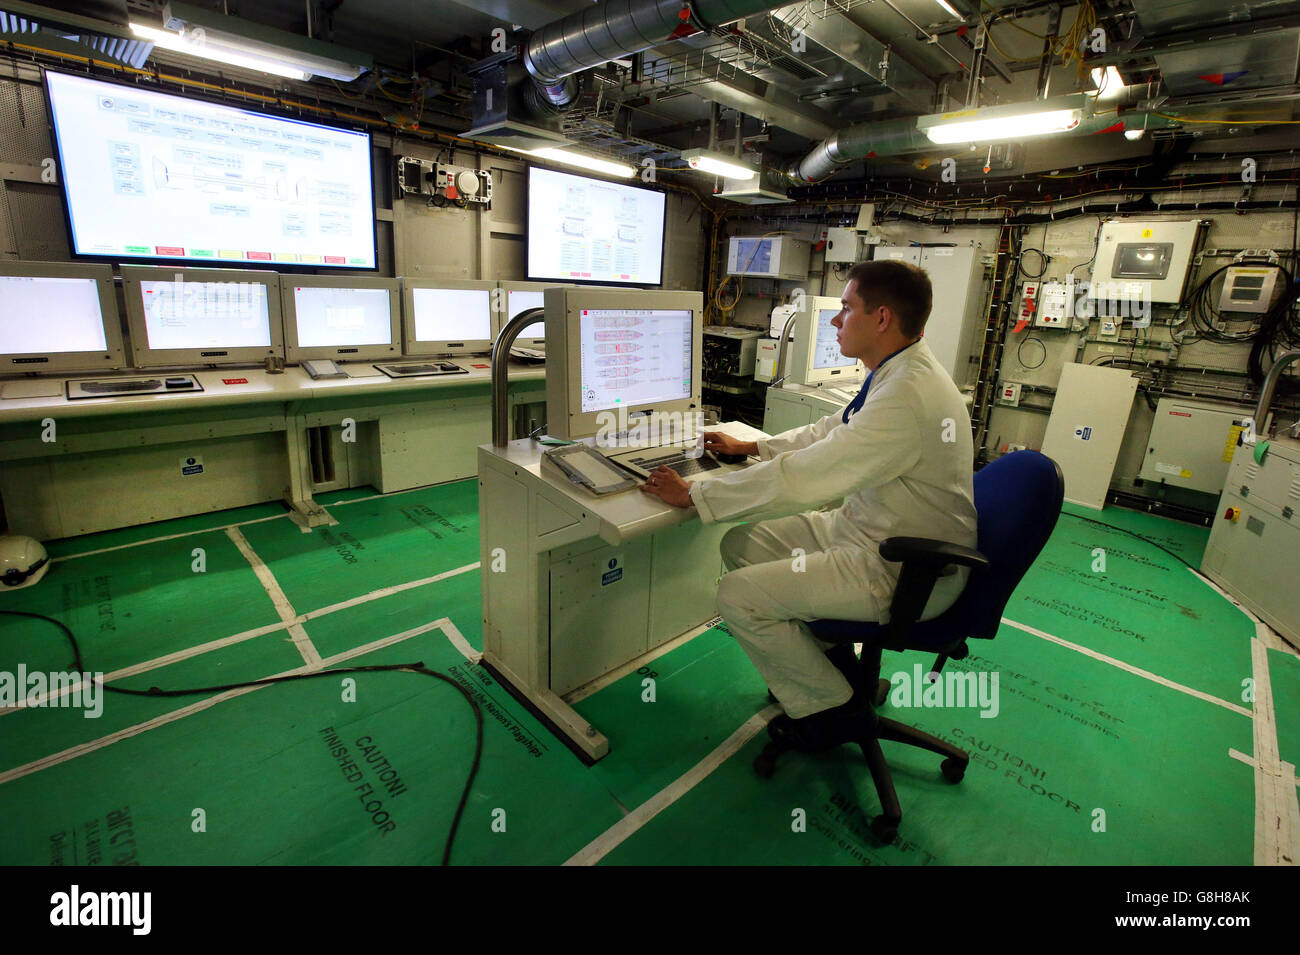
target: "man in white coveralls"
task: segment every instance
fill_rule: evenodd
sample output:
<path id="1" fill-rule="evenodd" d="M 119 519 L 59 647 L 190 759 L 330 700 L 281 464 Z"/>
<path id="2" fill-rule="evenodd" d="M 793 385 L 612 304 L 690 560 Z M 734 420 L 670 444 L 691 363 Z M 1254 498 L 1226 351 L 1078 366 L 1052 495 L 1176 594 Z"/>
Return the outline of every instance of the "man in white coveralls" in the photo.
<path id="1" fill-rule="evenodd" d="M 760 464 L 690 484 L 668 468 L 655 469 L 641 489 L 674 506 L 697 508 L 701 521 L 757 521 L 732 528 L 720 544 L 726 573 L 719 582 L 718 610 L 787 714 L 773 723 L 772 732 L 797 748 L 819 750 L 852 737 L 852 719 L 865 703 L 825 652 L 834 645 L 815 639 L 803 620 L 838 619 L 886 622 L 901 565 L 882 559 L 878 543 L 892 536 L 931 538 L 971 547 L 976 545 L 970 417 L 961 394 L 922 337 L 933 299 L 928 274 L 916 266 L 898 261 L 870 261 L 852 268 L 834 324 L 842 355 L 860 359 L 871 373 L 857 397 L 841 412 L 773 437 L 747 443 L 717 432 L 705 433 L 706 450 L 759 457 Z M 936 617 L 956 601 L 969 575 L 968 568 L 952 568 L 938 580 L 921 619 Z"/>

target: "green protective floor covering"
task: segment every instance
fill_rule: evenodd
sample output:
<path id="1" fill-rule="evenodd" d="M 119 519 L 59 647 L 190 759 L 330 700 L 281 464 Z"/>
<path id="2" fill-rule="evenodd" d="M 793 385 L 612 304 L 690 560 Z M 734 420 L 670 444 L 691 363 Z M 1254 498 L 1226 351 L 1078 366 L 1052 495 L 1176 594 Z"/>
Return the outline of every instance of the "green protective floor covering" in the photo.
<path id="1" fill-rule="evenodd" d="M 329 509 L 338 525 L 315 527 L 306 535 L 295 526 L 275 521 L 247 526 L 241 531 L 263 561 L 274 568 L 276 579 L 294 609 L 301 614 L 395 585 L 430 577 L 479 561 L 477 487 L 475 481 L 464 481 L 381 498 L 338 504 Z"/>
<path id="2" fill-rule="evenodd" d="M 275 503 L 53 542 L 54 564 L 40 586 L 3 595 L 0 607 L 50 614 L 77 633 L 87 669 L 113 674 L 120 687 L 210 686 L 300 669 L 305 658 L 237 542 L 241 537 L 275 577 L 313 650 L 331 666 L 416 662 L 444 671 L 479 700 L 487 723 L 483 762 L 453 854 L 453 863 L 555 864 L 567 860 L 698 764 L 767 704 L 764 681 L 723 626 L 715 626 L 574 705 L 611 740 L 611 753 L 587 768 L 465 653 L 482 649 L 476 482 L 472 480 L 381 496 L 367 487 L 316 496 L 338 523 L 304 533 Z M 750 768 L 765 732 L 603 858 L 604 864 L 1250 864 L 1253 858 L 1254 777 L 1228 750 L 1252 753 L 1252 719 L 1008 625 L 945 672 L 999 673 L 999 715 L 987 720 L 974 708 L 886 707 L 887 714 L 968 747 L 975 757 L 962 784 L 944 781 L 934 755 L 885 743 L 905 815 L 897 844 L 882 848 L 867 829 L 879 805 L 858 751 L 782 758 L 775 779 L 761 780 Z M 341 675 L 260 689 L 229 699 L 104 696 L 102 716 L 88 720 L 81 709 L 43 707 L 0 712 L 0 864 L 141 862 L 145 864 L 425 864 L 438 861 L 473 748 L 472 717 L 461 695 L 441 681 L 413 674 L 372 673 L 355 676 L 355 703 Z M 1208 532 L 1141 513 L 1067 507 L 1052 540 L 1007 607 L 1007 618 L 1241 707 L 1241 681 L 1251 675 L 1250 620 L 1167 553 L 1127 535 L 1070 517 L 1071 512 L 1128 528 L 1198 564 Z M 0 670 L 67 670 L 72 656 L 61 630 L 43 621 L 0 617 Z M 1274 651 L 1268 654 L 1282 758 L 1300 758 L 1300 660 Z M 382 781 L 372 767 L 340 769 L 341 747 L 353 758 L 387 759 L 397 775 Z M 933 658 L 889 654 L 886 676 Z M 1105 549 L 1105 571 L 1093 571 L 1097 547 Z M 207 831 L 194 832 L 199 808 Z"/>
<path id="3" fill-rule="evenodd" d="M 280 617 L 248 561 L 225 531 L 210 531 L 55 562 L 38 586 L 2 595 L 0 609 L 40 613 L 60 620 L 71 629 L 80 644 L 84 666 L 106 673 L 152 660 L 163 655 L 280 622 Z M 42 622 L 5 618 L 3 653 L 7 659 L 26 662 L 29 667 L 68 669 L 73 661 L 65 637 Z M 294 528 L 286 520 L 256 526 Z"/>
<path id="4" fill-rule="evenodd" d="M 1052 537 L 1012 597 L 1003 616 L 1227 701 L 1240 701 L 1242 683 L 1252 672 L 1250 642 L 1255 630 L 1251 620 L 1174 557 L 1127 534 L 1074 518 L 1063 513 Z M 1174 522 L 1110 508 L 1095 519 L 1124 525 Z M 1166 547 L 1174 537 L 1189 537 L 1202 529 L 1175 525 L 1171 528 L 1145 527 L 1145 532 L 1159 531 Z"/>
<path id="5" fill-rule="evenodd" d="M 238 525 L 270 518 L 284 518 L 287 522 L 288 508 L 280 502 L 269 502 L 220 512 L 202 514 L 75 537 L 43 542 L 49 556 L 55 560 L 109 548 L 123 547 L 160 537 L 221 529 L 231 525 Z"/>
<path id="6" fill-rule="evenodd" d="M 766 686 L 748 658 L 723 627 L 715 627 L 575 705 L 575 709 L 608 737 L 611 753 L 593 766 L 592 772 L 623 805 L 633 809 L 693 767 L 766 702 Z M 654 701 L 649 703 L 645 679 L 653 680 Z"/>
<path id="7" fill-rule="evenodd" d="M 706 780 L 607 855 L 606 865 L 699 864 L 1014 864 L 1157 865 L 1250 864 L 1253 856 L 1253 777 L 1249 768 L 1228 756 L 1228 749 L 1250 750 L 1251 719 L 1005 626 L 997 639 L 964 661 L 948 663 L 955 671 L 998 672 L 998 715 L 983 719 L 978 708 L 885 707 L 884 714 L 965 747 L 973 756 L 964 781 L 952 785 L 939 774 L 940 757 L 893 743 L 883 744 L 904 813 L 898 843 L 882 847 L 869 832 L 870 819 L 880 812 L 870 774 L 858 750 L 846 748 L 818 756 L 784 755 L 772 780 L 759 779 L 750 765 L 767 739 L 763 732 Z M 911 654 L 889 658 L 883 673 L 910 672 L 909 661 L 925 659 Z"/>
<path id="8" fill-rule="evenodd" d="M 428 864 L 438 862 L 473 755 L 474 717 L 458 693 L 441 681 L 410 672 L 354 674 L 355 702 L 348 701 L 345 677 L 327 677 L 260 689 L 0 787 L 0 807 L 8 834 L 0 850 L 0 864 L 123 864 Z M 456 841 L 453 862 L 556 864 L 583 846 L 592 833 L 616 822 L 621 813 L 605 791 L 562 747 L 534 754 L 489 718 L 480 770 Z M 475 681 L 463 659 L 437 629 L 351 661 L 359 665 L 424 661 L 429 667 Z M 539 737 L 544 732 L 523 713 L 524 727 Z"/>

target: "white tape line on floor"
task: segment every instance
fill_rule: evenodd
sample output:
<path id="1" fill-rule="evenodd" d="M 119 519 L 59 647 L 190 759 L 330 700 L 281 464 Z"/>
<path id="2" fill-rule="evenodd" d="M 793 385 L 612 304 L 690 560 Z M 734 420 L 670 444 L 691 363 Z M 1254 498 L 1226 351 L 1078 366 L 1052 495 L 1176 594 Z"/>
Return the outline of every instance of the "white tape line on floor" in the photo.
<path id="1" fill-rule="evenodd" d="M 288 630 L 293 641 L 303 658 L 305 664 L 310 668 L 318 668 L 321 663 L 320 655 L 298 621 L 298 615 L 269 568 L 258 556 L 239 530 L 233 527 L 227 529 L 226 533 L 251 565 Z"/>
<path id="2" fill-rule="evenodd" d="M 594 865 L 620 844 L 697 785 L 756 736 L 774 717 L 782 712 L 780 707 L 773 704 L 751 717 L 726 740 L 694 767 L 599 836 L 567 861 L 565 865 Z"/>

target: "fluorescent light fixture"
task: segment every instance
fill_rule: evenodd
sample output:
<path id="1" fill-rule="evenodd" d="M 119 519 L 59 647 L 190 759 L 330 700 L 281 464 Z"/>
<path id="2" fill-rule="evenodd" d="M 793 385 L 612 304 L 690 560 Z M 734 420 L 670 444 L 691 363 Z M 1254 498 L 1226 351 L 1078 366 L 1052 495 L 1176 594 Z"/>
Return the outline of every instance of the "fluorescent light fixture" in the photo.
<path id="1" fill-rule="evenodd" d="M 630 178 L 637 174 L 634 167 L 588 155 L 557 148 L 545 148 L 538 150 L 520 150 L 528 155 L 558 163 L 577 167 L 614 176 Z"/>
<path id="2" fill-rule="evenodd" d="M 965 19 L 945 0 L 935 0 L 939 5 L 952 16 L 957 19 Z"/>
<path id="3" fill-rule="evenodd" d="M 1032 104 L 961 111 L 918 118 L 918 128 L 935 144 L 945 144 L 1013 140 L 1071 130 L 1080 124 L 1081 109 L 1062 109 L 1034 110 Z"/>
<path id="4" fill-rule="evenodd" d="M 1096 98 L 1100 100 L 1107 100 L 1118 97 L 1125 88 L 1125 83 L 1114 65 L 1104 68 L 1093 68 L 1090 75 L 1095 88 L 1097 89 Z"/>
<path id="5" fill-rule="evenodd" d="M 703 149 L 690 149 L 682 152 L 681 157 L 692 169 L 709 174 L 722 176 L 737 180 L 750 180 L 756 175 L 755 170 L 737 161 L 733 157 Z"/>
<path id="6" fill-rule="evenodd" d="M 242 68 L 268 73 L 295 80 L 306 80 L 310 78 L 310 74 L 302 70 L 266 57 L 251 55 L 218 43 L 205 32 L 201 33 L 192 30 L 188 36 L 132 22 L 130 26 L 133 33 L 139 37 L 152 41 L 157 47 Z"/>
<path id="7" fill-rule="evenodd" d="M 1129 129 L 1124 131 L 1124 137 L 1128 140 L 1133 141 L 1141 139 L 1145 135 L 1145 130 L 1141 129 Z"/>

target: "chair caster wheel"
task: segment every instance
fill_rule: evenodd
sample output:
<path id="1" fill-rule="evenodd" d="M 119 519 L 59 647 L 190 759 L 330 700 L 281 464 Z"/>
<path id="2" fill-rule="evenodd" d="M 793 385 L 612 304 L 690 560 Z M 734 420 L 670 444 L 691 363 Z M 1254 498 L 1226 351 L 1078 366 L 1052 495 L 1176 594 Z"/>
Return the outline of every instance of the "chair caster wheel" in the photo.
<path id="1" fill-rule="evenodd" d="M 763 752 L 754 759 L 753 768 L 755 772 L 760 778 L 769 779 L 773 777 L 775 770 L 775 757 L 767 752 Z"/>
<path id="2" fill-rule="evenodd" d="M 897 838 L 897 823 L 889 821 L 883 816 L 878 816 L 871 821 L 870 827 L 876 838 L 886 845 L 891 844 Z"/>
<path id="3" fill-rule="evenodd" d="M 946 758 L 941 765 L 941 771 L 945 778 L 953 783 L 959 782 L 963 779 L 966 768 L 966 764 L 953 758 Z"/>

